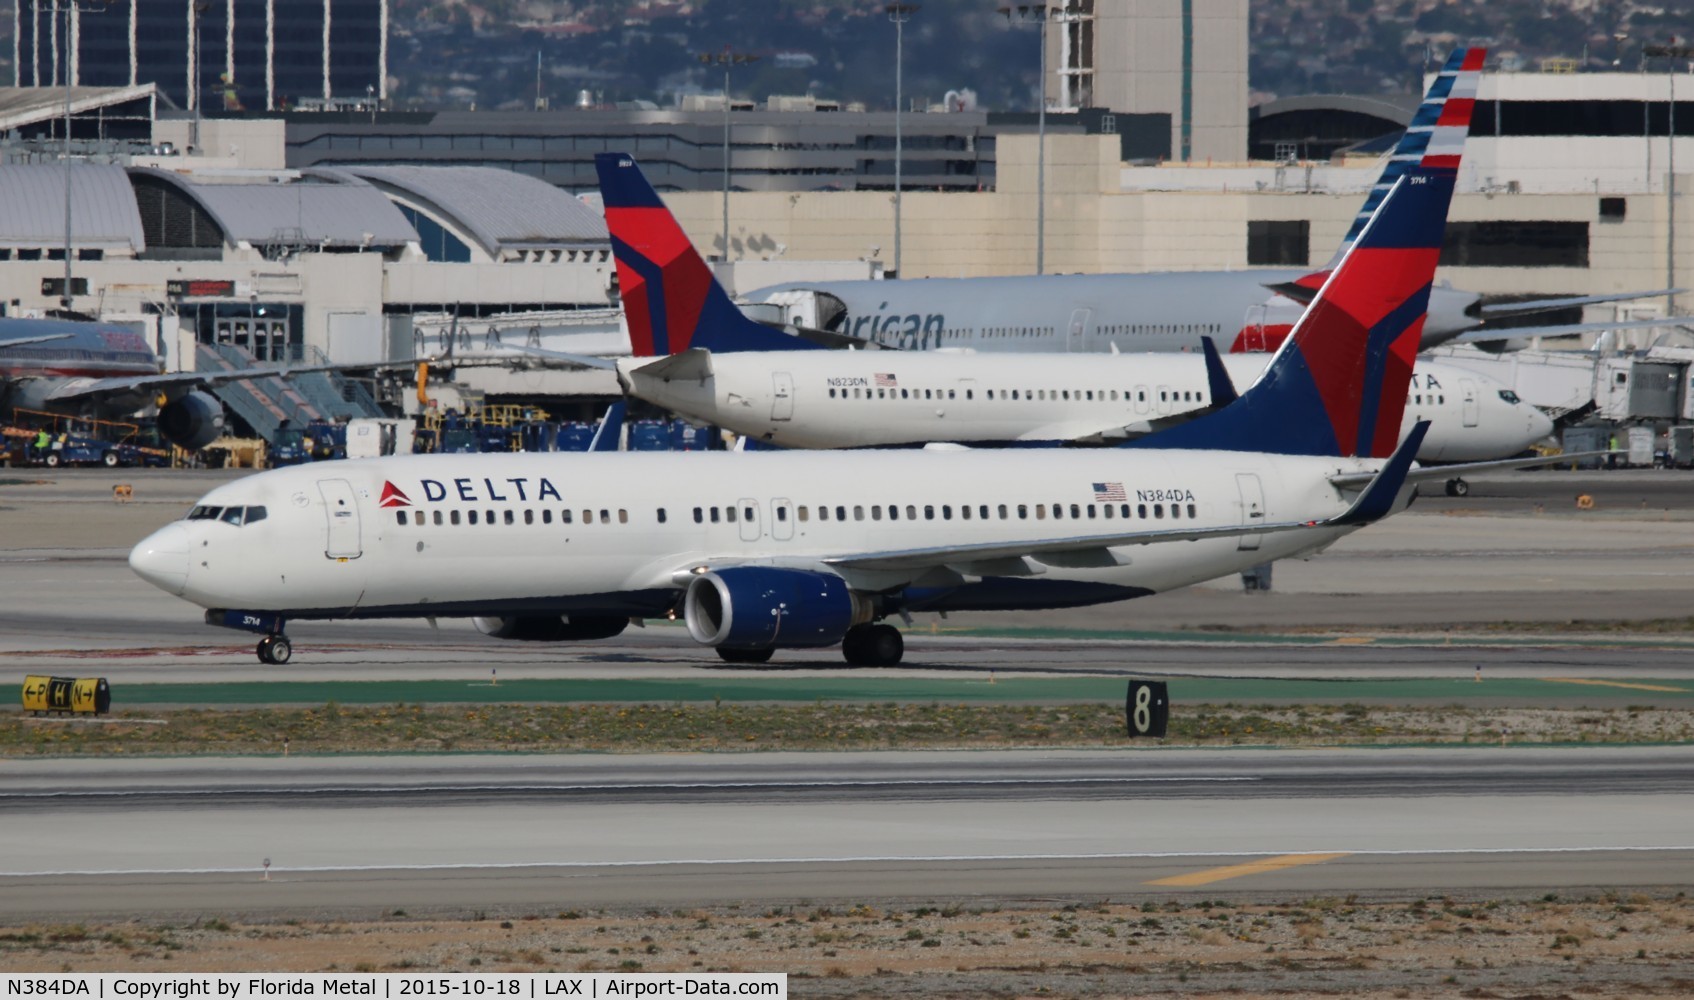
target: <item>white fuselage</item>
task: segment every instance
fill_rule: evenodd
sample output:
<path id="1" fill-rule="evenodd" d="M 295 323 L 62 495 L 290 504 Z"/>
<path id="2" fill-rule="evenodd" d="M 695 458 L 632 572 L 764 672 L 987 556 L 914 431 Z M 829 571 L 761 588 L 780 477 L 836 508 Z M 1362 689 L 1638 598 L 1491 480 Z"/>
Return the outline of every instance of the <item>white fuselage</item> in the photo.
<path id="1" fill-rule="evenodd" d="M 260 473 L 212 490 L 196 507 L 199 518 L 171 523 L 137 546 L 130 563 L 143 578 L 200 606 L 306 617 L 456 616 L 535 613 L 657 616 L 673 608 L 691 571 L 735 565 L 772 565 L 835 572 L 859 593 L 906 594 L 904 607 L 941 609 L 1066 606 L 1096 603 L 1169 590 L 1326 546 L 1352 528 L 1315 527 L 1270 534 L 1122 546 L 1078 569 L 1060 555 L 976 565 L 954 559 L 916 568 L 826 569 L 826 559 L 928 547 L 1107 535 L 1132 531 L 1322 520 L 1345 510 L 1352 496 L 1329 483 L 1332 473 L 1376 470 L 1381 461 L 1215 452 L 1038 449 L 1006 451 L 806 453 L 618 453 L 407 456 L 295 467 Z"/>
<path id="2" fill-rule="evenodd" d="M 1313 269 L 1251 269 L 1230 271 L 1167 272 L 803 282 L 754 289 L 744 300 L 781 308 L 784 321 L 836 333 L 866 342 L 911 351 L 953 347 L 1004 353 L 1088 353 L 1198 350 L 1201 337 L 1211 337 L 1221 351 L 1261 351 L 1277 348 L 1305 307 L 1273 289 L 1311 275 Z M 1421 344 L 1428 348 L 1480 325 L 1477 294 L 1436 285 L 1432 290 Z"/>
<path id="3" fill-rule="evenodd" d="M 706 378 L 662 378 L 641 372 L 651 359 L 620 359 L 619 377 L 631 393 L 677 413 L 767 442 L 795 448 L 837 448 L 911 445 L 940 441 L 981 444 L 1115 440 L 1143 434 L 1211 404 L 1203 355 L 1186 353 L 1102 355 L 1037 354 L 1010 356 L 966 352 L 796 351 L 717 354 L 710 357 L 711 375 Z M 1552 432 L 1551 420 L 1489 377 L 1421 359 L 1415 366 L 1400 436 L 1419 420 L 1433 421 L 1417 458 L 1428 463 L 1478 461 L 1512 457 Z M 1262 373 L 1271 354 L 1226 355 L 1223 360 L 1234 384 L 1243 390 Z"/>

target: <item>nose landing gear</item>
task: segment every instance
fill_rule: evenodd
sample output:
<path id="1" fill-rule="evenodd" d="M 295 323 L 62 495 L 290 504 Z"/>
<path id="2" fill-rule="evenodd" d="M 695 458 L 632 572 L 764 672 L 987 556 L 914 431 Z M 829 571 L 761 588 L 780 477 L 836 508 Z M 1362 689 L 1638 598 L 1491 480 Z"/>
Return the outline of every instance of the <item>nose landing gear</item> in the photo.
<path id="1" fill-rule="evenodd" d="M 258 659 L 263 663 L 271 665 L 282 665 L 287 663 L 291 657 L 291 643 L 285 635 L 280 634 L 266 635 L 259 641 L 256 651 Z"/>

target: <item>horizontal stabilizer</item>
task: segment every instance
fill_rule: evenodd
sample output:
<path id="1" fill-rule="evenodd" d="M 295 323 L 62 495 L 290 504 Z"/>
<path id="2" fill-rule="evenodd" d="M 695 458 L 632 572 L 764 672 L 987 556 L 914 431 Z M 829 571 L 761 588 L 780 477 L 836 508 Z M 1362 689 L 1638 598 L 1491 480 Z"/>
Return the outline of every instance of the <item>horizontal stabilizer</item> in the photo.
<path id="1" fill-rule="evenodd" d="M 704 348 L 692 347 L 681 353 L 668 356 L 633 369 L 630 374 L 670 381 L 702 381 L 713 376 L 712 357 L 711 352 Z"/>
<path id="2" fill-rule="evenodd" d="M 1545 456 L 1537 456 L 1420 467 L 1409 471 L 1405 476 L 1406 481 L 1416 483 L 1433 480 L 1445 480 L 1480 472 L 1522 469 L 1559 465 L 1580 460 L 1604 456 L 1613 453 L 1605 449 Z M 1332 475 L 1328 481 L 1339 487 L 1348 488 L 1362 485 L 1372 478 L 1370 474 L 1364 473 Z"/>

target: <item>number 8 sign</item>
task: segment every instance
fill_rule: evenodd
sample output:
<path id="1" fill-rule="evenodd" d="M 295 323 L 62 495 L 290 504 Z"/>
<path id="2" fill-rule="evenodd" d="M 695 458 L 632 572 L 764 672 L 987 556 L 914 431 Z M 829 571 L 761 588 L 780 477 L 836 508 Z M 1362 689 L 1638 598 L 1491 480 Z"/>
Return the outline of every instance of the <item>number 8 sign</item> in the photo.
<path id="1" fill-rule="evenodd" d="M 1169 710 L 1167 686 L 1164 682 L 1135 680 L 1130 682 L 1126 702 L 1126 721 L 1129 737 L 1163 738 L 1166 734 Z"/>

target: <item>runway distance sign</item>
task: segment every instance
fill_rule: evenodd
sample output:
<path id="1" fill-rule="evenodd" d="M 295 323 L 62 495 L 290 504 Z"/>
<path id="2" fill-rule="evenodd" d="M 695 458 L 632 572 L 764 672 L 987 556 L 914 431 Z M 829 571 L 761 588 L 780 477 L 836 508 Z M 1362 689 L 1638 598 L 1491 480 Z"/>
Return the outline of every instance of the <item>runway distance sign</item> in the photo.
<path id="1" fill-rule="evenodd" d="M 1132 680 L 1129 684 L 1126 700 L 1126 726 L 1130 737 L 1164 738 L 1168 723 L 1169 707 L 1167 686 L 1165 682 Z"/>

